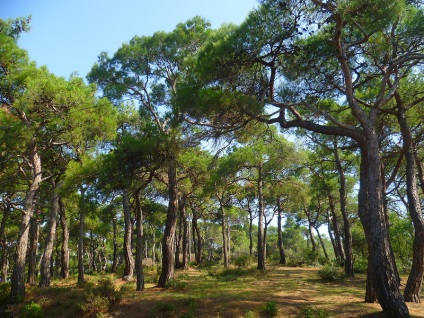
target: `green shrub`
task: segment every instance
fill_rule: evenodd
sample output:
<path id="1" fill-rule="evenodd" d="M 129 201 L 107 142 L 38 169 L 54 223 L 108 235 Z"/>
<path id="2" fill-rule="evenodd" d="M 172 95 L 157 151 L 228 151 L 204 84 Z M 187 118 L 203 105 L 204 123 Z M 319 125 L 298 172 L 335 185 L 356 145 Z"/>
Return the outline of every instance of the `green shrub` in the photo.
<path id="1" fill-rule="evenodd" d="M 171 317 L 175 315 L 175 307 L 173 304 L 165 303 L 159 302 L 161 303 L 156 303 L 153 310 L 154 312 L 154 317 L 157 318 L 166 318 Z"/>
<path id="2" fill-rule="evenodd" d="M 329 313 L 324 309 L 320 309 L 312 307 L 307 307 L 303 308 L 298 316 L 298 318 L 325 318 L 329 317 Z"/>
<path id="3" fill-rule="evenodd" d="M 5 283 L 0 283 L 0 304 L 4 304 L 7 303 L 8 298 L 11 291 L 11 283 L 9 282 L 3 282 Z"/>
<path id="4" fill-rule="evenodd" d="M 251 311 L 248 311 L 244 316 L 244 318 L 257 318 L 258 316 L 255 312 Z"/>
<path id="5" fill-rule="evenodd" d="M 44 318 L 44 312 L 41 305 L 37 303 L 32 302 L 29 304 L 27 304 L 21 308 L 19 317 L 26 318 Z"/>
<path id="6" fill-rule="evenodd" d="M 110 303 L 109 299 L 106 297 L 91 295 L 89 295 L 86 299 L 84 303 L 80 305 L 83 315 L 84 318 L 98 318 L 102 317 L 107 313 L 109 309 Z"/>
<path id="7" fill-rule="evenodd" d="M 238 267 L 236 268 L 247 268 L 251 265 L 253 261 L 253 257 L 252 256 L 248 254 L 244 254 L 239 256 L 233 260 L 234 265 Z"/>
<path id="8" fill-rule="evenodd" d="M 165 284 L 165 288 L 170 289 L 178 290 L 182 290 L 186 287 L 186 283 L 182 281 L 174 280 L 170 280 Z"/>
<path id="9" fill-rule="evenodd" d="M 279 308 L 278 307 L 277 303 L 274 301 L 270 301 L 266 303 L 265 306 L 264 310 L 267 315 L 267 316 L 271 317 L 275 317 L 278 313 Z"/>
<path id="10" fill-rule="evenodd" d="M 344 280 L 345 276 L 345 275 L 342 269 L 336 266 L 332 265 L 324 265 L 318 272 L 318 274 L 323 280 L 330 281 Z"/>

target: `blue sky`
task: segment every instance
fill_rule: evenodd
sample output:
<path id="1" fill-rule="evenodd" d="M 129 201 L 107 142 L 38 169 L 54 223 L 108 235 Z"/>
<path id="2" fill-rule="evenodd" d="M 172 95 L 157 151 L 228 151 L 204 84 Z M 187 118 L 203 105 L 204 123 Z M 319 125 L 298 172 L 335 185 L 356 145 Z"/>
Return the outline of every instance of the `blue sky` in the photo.
<path id="1" fill-rule="evenodd" d="M 102 51 L 106 51 L 111 55 L 125 42 L 129 41 L 134 35 L 151 35 L 157 31 L 171 31 L 178 23 L 183 22 L 199 14 L 211 22 L 213 28 L 217 28 L 224 23 L 231 23 L 240 24 L 251 10 L 257 6 L 257 0 L 156 0 L 150 1 L 142 0 L 17 0 L 0 0 L 0 18 L 5 19 L 32 15 L 31 30 L 27 33 L 22 35 L 19 41 L 19 46 L 27 50 L 31 59 L 36 61 L 38 66 L 46 65 L 51 72 L 59 76 L 69 77 L 75 71 L 82 77 L 86 76 Z"/>

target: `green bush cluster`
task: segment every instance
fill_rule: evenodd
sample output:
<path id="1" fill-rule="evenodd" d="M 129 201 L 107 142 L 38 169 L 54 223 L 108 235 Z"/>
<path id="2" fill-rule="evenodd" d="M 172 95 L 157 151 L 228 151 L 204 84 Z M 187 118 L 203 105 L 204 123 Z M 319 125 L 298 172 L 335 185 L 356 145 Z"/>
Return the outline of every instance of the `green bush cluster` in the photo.
<path id="1" fill-rule="evenodd" d="M 158 303 L 156 303 L 153 309 L 153 313 L 155 318 L 166 318 L 175 316 L 175 307 L 173 304 L 160 302 Z"/>
<path id="2" fill-rule="evenodd" d="M 243 269 L 245 269 L 251 266 L 253 262 L 253 256 L 252 256 L 248 254 L 244 254 L 237 257 L 233 260 L 234 265 L 238 268 Z"/>
<path id="3" fill-rule="evenodd" d="M 37 303 L 32 302 L 29 304 L 27 304 L 20 309 L 19 317 L 24 318 L 44 318 L 44 312 L 41 305 Z"/>
<path id="4" fill-rule="evenodd" d="M 85 286 L 86 292 L 85 297 L 85 301 L 80 306 L 84 317 L 89 318 L 96 318 L 103 317 L 109 310 L 110 306 L 120 301 L 122 294 L 116 290 L 111 280 L 107 278 L 103 278 L 98 281 L 97 285 L 92 284 L 88 284 Z"/>
<path id="5" fill-rule="evenodd" d="M 265 305 L 264 312 L 265 310 L 266 315 L 270 317 L 274 317 L 277 316 L 279 308 L 278 307 L 277 303 L 274 301 L 268 301 Z"/>
<path id="6" fill-rule="evenodd" d="M 11 283 L 9 282 L 3 282 L 5 283 L 0 283 L 0 304 L 3 304 L 7 303 L 7 300 L 11 291 Z"/>
<path id="7" fill-rule="evenodd" d="M 299 315 L 298 314 L 298 318 L 327 318 L 329 317 L 329 313 L 324 309 L 322 309 L 311 307 L 304 307 L 306 308 L 302 308 Z"/>
<path id="8" fill-rule="evenodd" d="M 344 280 L 345 276 L 344 272 L 341 268 L 334 265 L 325 265 L 318 271 L 318 275 L 324 280 L 331 281 Z"/>
<path id="9" fill-rule="evenodd" d="M 168 289 L 181 290 L 185 289 L 186 285 L 186 283 L 185 282 L 173 279 L 166 282 L 165 287 L 166 288 Z"/>

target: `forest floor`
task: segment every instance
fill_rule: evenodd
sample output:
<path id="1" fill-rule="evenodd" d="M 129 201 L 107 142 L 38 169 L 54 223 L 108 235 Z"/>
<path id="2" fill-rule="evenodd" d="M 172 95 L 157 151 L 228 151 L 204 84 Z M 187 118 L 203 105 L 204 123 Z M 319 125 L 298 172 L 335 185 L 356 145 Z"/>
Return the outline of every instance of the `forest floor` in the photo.
<path id="1" fill-rule="evenodd" d="M 139 317 L 166 318 L 170 317 L 183 318 L 256 318 L 269 317 L 318 318 L 335 317 L 342 318 L 365 317 L 371 318 L 384 317 L 378 304 L 364 304 L 365 275 L 332 282 L 322 280 L 318 274 L 318 268 L 271 266 L 264 273 L 253 269 L 242 270 L 236 269 L 191 269 L 184 271 L 177 271 L 175 280 L 167 290 L 155 287 L 157 272 L 145 272 L 147 283 L 143 292 L 135 292 L 135 282 L 125 282 L 118 278 L 107 275 L 113 282 L 117 290 L 121 290 L 122 299 L 109 308 L 108 312 L 96 317 L 123 318 Z M 80 304 L 84 302 L 87 293 L 85 289 L 76 286 L 76 277 L 63 281 L 56 281 L 48 288 L 28 287 L 26 304 L 33 302 L 41 304 L 45 313 L 45 318 L 90 317 L 81 313 Z M 424 304 L 408 304 L 411 317 L 424 317 Z M 18 318 L 23 304 L 8 308 Z M 86 280 L 94 285 L 100 276 L 87 276 Z M 92 318 L 97 316 L 94 310 Z"/>

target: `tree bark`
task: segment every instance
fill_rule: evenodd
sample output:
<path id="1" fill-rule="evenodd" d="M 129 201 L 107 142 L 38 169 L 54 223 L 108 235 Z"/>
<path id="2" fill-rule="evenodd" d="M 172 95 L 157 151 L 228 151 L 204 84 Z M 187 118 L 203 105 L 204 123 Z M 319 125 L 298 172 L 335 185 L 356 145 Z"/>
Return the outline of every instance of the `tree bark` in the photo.
<path id="1" fill-rule="evenodd" d="M 77 286 L 83 286 L 85 281 L 84 272 L 84 248 L 85 224 L 84 226 L 85 220 L 85 193 L 86 189 L 83 185 L 80 188 L 79 212 L 79 229 L 78 252 L 78 275 Z"/>
<path id="2" fill-rule="evenodd" d="M 198 219 L 197 212 L 196 212 L 192 209 L 193 216 L 192 223 L 193 233 L 194 249 L 196 262 L 197 264 L 201 264 L 202 260 L 202 238 L 199 226 L 197 221 Z"/>
<path id="3" fill-rule="evenodd" d="M 277 198 L 277 203 L 276 201 L 278 212 L 277 221 L 278 241 L 278 246 L 279 250 L 280 258 L 279 264 L 285 265 L 286 263 L 286 258 L 284 246 L 282 236 L 282 209 L 281 205 L 280 198 Z"/>
<path id="4" fill-rule="evenodd" d="M 404 301 L 420 303 L 420 298 L 421 288 L 423 280 L 424 270 L 424 218 L 423 220 L 421 205 L 417 189 L 416 169 L 414 156 L 412 135 L 406 118 L 406 110 L 403 106 L 399 96 L 396 93 L 396 99 L 398 102 L 398 122 L 400 126 L 403 139 L 403 149 L 406 162 L 406 187 L 408 202 L 408 210 L 414 225 L 415 234 L 413 244 L 413 258 L 411 272 L 410 272 L 404 292 Z"/>
<path id="5" fill-rule="evenodd" d="M 117 241 L 117 222 L 116 217 L 115 215 L 112 219 L 113 229 L 113 249 L 112 262 L 111 271 L 112 273 L 116 273 L 117 261 L 118 246 Z"/>
<path id="6" fill-rule="evenodd" d="M 30 226 L 28 256 L 29 257 L 28 262 L 28 270 L 27 283 L 32 286 L 36 285 L 37 267 L 37 258 L 39 238 L 39 230 L 40 226 L 36 216 L 33 216 L 30 221 Z"/>
<path id="7" fill-rule="evenodd" d="M 182 252 L 181 269 L 186 270 L 188 267 L 188 243 L 189 239 L 188 232 L 188 225 L 185 207 L 186 205 L 186 196 L 184 195 L 179 201 L 179 205 L 181 220 L 183 233 L 182 234 Z"/>
<path id="8" fill-rule="evenodd" d="M 360 186 L 358 198 L 359 214 L 364 230 L 369 249 L 369 266 L 375 281 L 378 294 L 378 299 L 385 314 L 391 317 L 409 317 L 409 311 L 399 291 L 399 277 L 396 269 L 395 262 L 390 243 L 387 224 L 386 215 L 384 208 L 384 194 L 381 169 L 381 163 L 378 137 L 374 130 L 367 126 L 365 144 L 361 148 L 361 159 Z"/>
<path id="9" fill-rule="evenodd" d="M 133 229 L 131 217 L 131 208 L 130 206 L 129 195 L 126 189 L 123 192 L 123 200 L 124 222 L 124 244 L 123 249 L 125 262 L 125 266 L 124 273 L 122 279 L 128 281 L 133 278 L 134 270 L 134 260 L 132 252 L 132 233 Z"/>
<path id="10" fill-rule="evenodd" d="M 1 262 L 1 271 L 0 282 L 6 282 L 7 280 L 8 251 L 7 240 L 6 231 L 5 233 L 6 225 L 7 221 L 11 212 L 11 205 L 6 203 L 3 212 L 3 214 L 0 226 L 0 233 L 1 249 L 2 253 Z"/>
<path id="11" fill-rule="evenodd" d="M 140 199 L 140 189 L 135 194 L 136 219 L 136 258 L 135 262 L 136 276 L 137 277 L 136 284 L 136 291 L 140 291 L 144 290 L 144 278 L 142 262 L 143 250 L 143 216 Z"/>
<path id="12" fill-rule="evenodd" d="M 340 230 L 338 218 L 335 208 L 334 199 L 332 195 L 328 193 L 328 199 L 331 215 L 331 224 L 334 232 L 335 252 L 336 257 L 340 264 L 344 264 L 345 262 L 345 256 L 344 252 L 342 239 L 340 234 Z"/>
<path id="13" fill-rule="evenodd" d="M 14 264 L 11 282 L 11 290 L 8 301 L 11 303 L 15 303 L 24 299 L 25 295 L 25 266 L 27 250 L 29 229 L 29 222 L 34 213 L 36 195 L 42 182 L 41 157 L 39 156 L 37 146 L 33 140 L 29 148 L 28 153 L 32 171 L 32 179 L 24 201 L 24 211 L 21 217 L 20 230 L 14 260 Z"/>
<path id="14" fill-rule="evenodd" d="M 165 288 L 168 281 L 174 279 L 175 257 L 175 239 L 178 210 L 178 200 L 177 177 L 177 167 L 174 158 L 170 158 L 168 169 L 168 185 L 169 201 L 167 213 L 167 217 L 162 246 L 162 271 L 158 283 L 158 287 Z"/>
<path id="15" fill-rule="evenodd" d="M 61 277 L 66 280 L 69 276 L 69 227 L 68 227 L 66 211 L 64 206 L 62 200 L 59 199 L 60 225 L 61 223 L 62 233 L 61 256 Z"/>
<path id="16" fill-rule="evenodd" d="M 228 268 L 230 263 L 229 258 L 229 254 L 227 230 L 226 231 L 227 226 L 226 221 L 226 215 L 225 210 L 223 204 L 223 202 L 220 202 L 221 218 L 221 227 L 223 244 L 222 249 L 224 265 L 225 268 Z"/>
<path id="17" fill-rule="evenodd" d="M 258 219 L 258 257 L 257 270 L 265 270 L 266 268 L 265 261 L 266 257 L 265 252 L 266 254 L 265 248 L 266 246 L 264 229 L 265 209 L 264 203 L 263 192 L 262 168 L 262 164 L 261 163 L 258 168 L 258 214 L 259 212 Z"/>
<path id="18" fill-rule="evenodd" d="M 59 196 L 57 192 L 58 186 L 54 179 L 51 179 L 52 189 L 52 198 L 49 225 L 45 248 L 44 251 L 41 262 L 40 274 L 40 278 L 39 287 L 46 287 L 50 286 L 51 280 L 50 264 L 53 252 L 53 248 L 55 243 L 56 237 L 56 232 L 57 220 L 59 213 Z"/>

